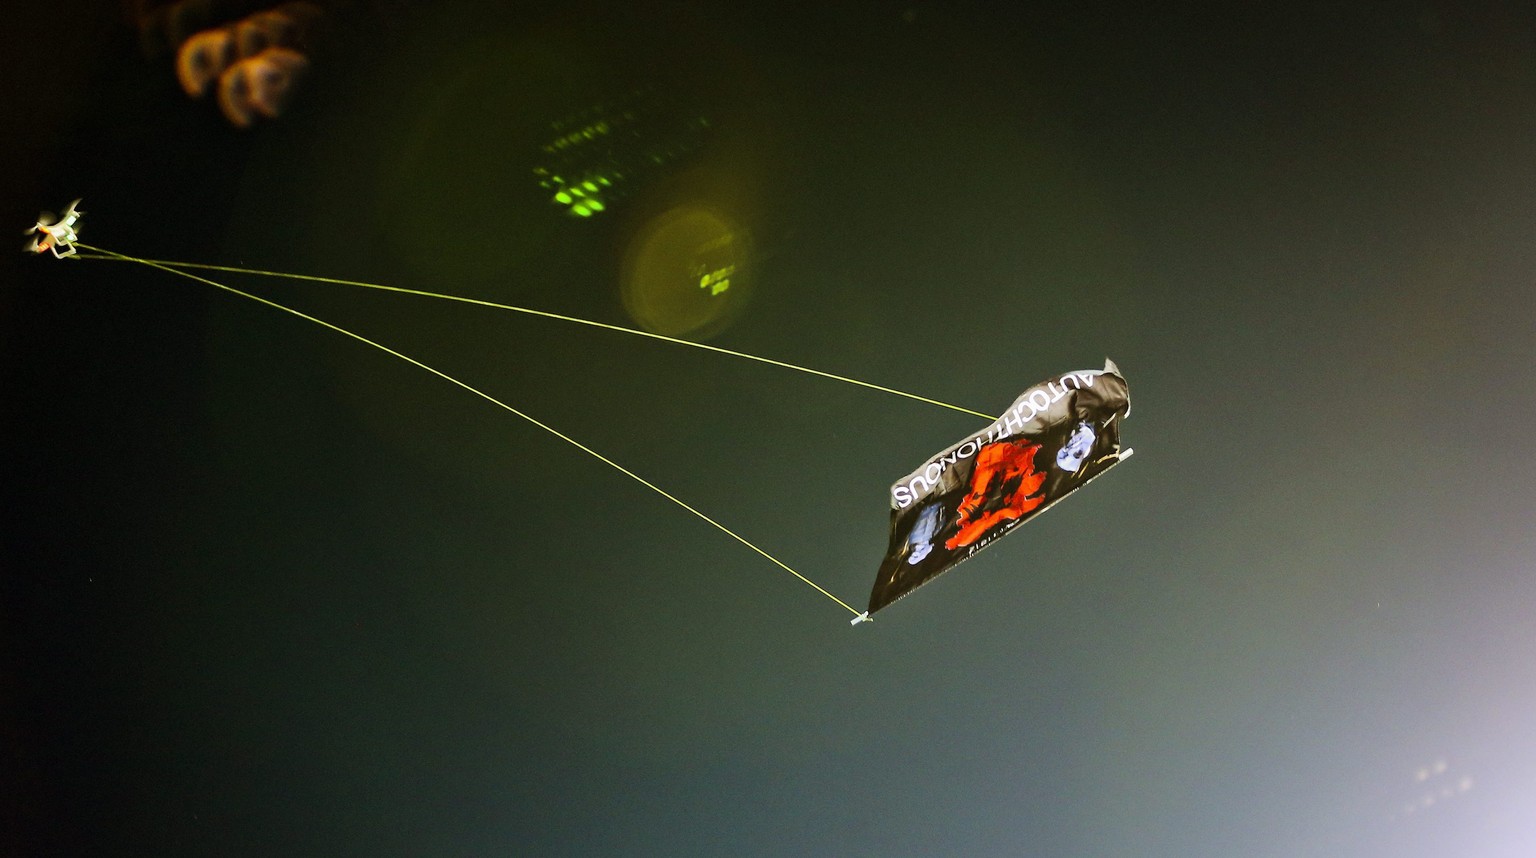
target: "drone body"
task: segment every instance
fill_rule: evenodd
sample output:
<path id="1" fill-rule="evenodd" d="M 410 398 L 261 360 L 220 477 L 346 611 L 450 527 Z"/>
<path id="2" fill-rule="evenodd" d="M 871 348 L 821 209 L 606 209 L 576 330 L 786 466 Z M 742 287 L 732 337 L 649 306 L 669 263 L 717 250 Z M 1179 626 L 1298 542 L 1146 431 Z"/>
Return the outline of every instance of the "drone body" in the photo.
<path id="1" fill-rule="evenodd" d="M 61 259 L 77 252 L 73 243 L 79 239 L 74 226 L 84 213 L 76 209 L 82 199 L 76 199 L 64 211 L 56 221 L 49 213 L 42 213 L 35 225 L 23 234 L 34 236 L 26 248 L 29 251 L 39 253 L 47 251 Z M 60 247 L 65 248 L 64 252 L 60 252 Z"/>

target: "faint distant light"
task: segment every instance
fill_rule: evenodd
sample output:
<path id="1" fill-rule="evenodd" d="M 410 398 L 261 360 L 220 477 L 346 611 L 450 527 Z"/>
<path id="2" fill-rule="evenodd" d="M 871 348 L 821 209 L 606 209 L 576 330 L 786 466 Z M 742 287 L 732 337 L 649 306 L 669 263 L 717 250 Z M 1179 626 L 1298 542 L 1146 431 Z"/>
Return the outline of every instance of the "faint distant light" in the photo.
<path id="1" fill-rule="evenodd" d="M 555 136 L 540 145 L 539 162 L 531 170 L 540 188 L 551 192 L 549 199 L 568 215 L 583 218 L 602 211 L 622 196 L 635 193 L 636 186 L 671 169 L 701 148 L 712 123 L 706 118 L 682 109 L 654 89 L 645 87 L 606 102 L 591 105 L 548 124 Z"/>
<path id="2" fill-rule="evenodd" d="M 1423 782 L 1427 780 L 1432 776 L 1443 774 L 1447 768 L 1446 760 L 1440 759 L 1429 765 L 1417 769 L 1415 776 L 1415 780 L 1419 782 Z"/>
<path id="3" fill-rule="evenodd" d="M 1469 775 L 1461 775 L 1452 783 L 1447 782 L 1446 777 L 1451 768 L 1448 762 L 1443 758 L 1414 770 L 1413 779 L 1418 786 L 1416 798 L 1404 805 L 1398 816 L 1405 817 L 1424 812 L 1440 803 L 1457 797 L 1471 790 L 1474 784 L 1473 778 Z"/>
<path id="4" fill-rule="evenodd" d="M 719 211 L 701 206 L 687 205 L 669 210 L 647 223 L 629 243 L 621 279 L 621 293 L 627 313 L 645 330 L 670 336 L 690 335 L 701 338 L 717 333 L 735 319 L 748 296 L 750 281 L 750 234 Z"/>

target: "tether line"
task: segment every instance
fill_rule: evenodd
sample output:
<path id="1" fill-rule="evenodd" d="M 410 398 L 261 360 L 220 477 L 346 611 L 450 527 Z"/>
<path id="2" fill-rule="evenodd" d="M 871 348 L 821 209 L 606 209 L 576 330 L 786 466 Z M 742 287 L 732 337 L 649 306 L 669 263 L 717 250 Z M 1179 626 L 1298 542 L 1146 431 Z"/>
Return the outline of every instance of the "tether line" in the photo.
<path id="1" fill-rule="evenodd" d="M 137 258 L 80 243 L 79 246 L 121 261 L 135 262 L 206 284 L 306 320 L 356 340 L 429 372 L 473 394 L 550 433 L 631 478 L 716 528 L 767 559 L 858 617 L 861 612 L 741 535 L 648 480 L 568 435 L 485 392 L 442 371 L 357 333 L 282 304 L 188 272 L 158 261 Z"/>
<path id="2" fill-rule="evenodd" d="M 79 247 L 107 255 L 101 256 L 82 256 L 78 258 L 117 261 L 132 261 L 172 270 L 188 269 L 216 271 L 358 287 L 456 302 L 509 311 L 583 325 L 667 342 L 754 361 L 826 378 L 866 388 L 995 421 L 996 416 L 909 392 L 829 372 L 726 348 L 626 327 L 540 310 L 473 298 L 429 291 L 313 275 L 305 275 L 209 264 L 130 258 L 77 242 Z"/>

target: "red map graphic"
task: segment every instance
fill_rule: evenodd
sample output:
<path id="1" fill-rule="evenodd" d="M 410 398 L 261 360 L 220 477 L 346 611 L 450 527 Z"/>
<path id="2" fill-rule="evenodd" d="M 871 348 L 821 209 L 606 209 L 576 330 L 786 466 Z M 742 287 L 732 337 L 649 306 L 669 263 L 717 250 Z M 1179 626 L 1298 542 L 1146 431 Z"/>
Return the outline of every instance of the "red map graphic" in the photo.
<path id="1" fill-rule="evenodd" d="M 1045 481 L 1047 475 L 1034 471 L 1034 458 L 1041 446 L 1028 441 L 1021 440 L 994 443 L 983 447 L 977 454 L 969 492 L 959 505 L 958 532 L 944 543 L 950 550 L 971 545 L 1000 523 L 1020 518 L 1037 507 L 1045 500 L 1043 495 L 1034 495 Z"/>

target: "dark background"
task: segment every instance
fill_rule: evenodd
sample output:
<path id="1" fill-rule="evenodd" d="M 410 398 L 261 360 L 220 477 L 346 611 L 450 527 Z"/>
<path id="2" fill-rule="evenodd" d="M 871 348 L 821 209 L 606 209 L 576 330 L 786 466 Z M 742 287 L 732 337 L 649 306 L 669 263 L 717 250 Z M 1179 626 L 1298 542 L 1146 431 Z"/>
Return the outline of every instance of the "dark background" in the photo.
<path id="1" fill-rule="evenodd" d="M 282 118 L 242 133 L 178 90 L 168 58 L 148 59 L 116 4 L 45 6 L 5 27 L 3 212 L 19 246 L 36 213 L 84 196 L 83 241 L 128 254 L 334 276 L 485 298 L 626 324 L 616 282 L 626 243 L 650 214 L 695 197 L 728 209 L 758 241 L 752 300 L 712 342 L 996 412 L 1038 379 L 1115 359 L 1133 388 L 1127 465 L 867 625 L 729 538 L 566 444 L 425 372 L 304 321 L 171 274 L 122 263 L 0 255 L 0 830 L 6 855 L 475 855 L 1524 856 L 1536 854 L 1535 469 L 1522 441 L 1536 412 L 1536 15 L 1518 3 L 1283 4 L 1242 10 L 1086 3 L 520 4 L 338 4 L 311 73 Z M 570 433 L 711 514 L 851 603 L 861 603 L 886 545 L 888 484 L 983 421 L 857 388 L 662 343 L 418 297 L 218 275 L 407 352 Z M 598 218 L 564 219 L 538 197 L 529 169 L 550 121 L 640 83 L 716 120 L 709 145 Z"/>

